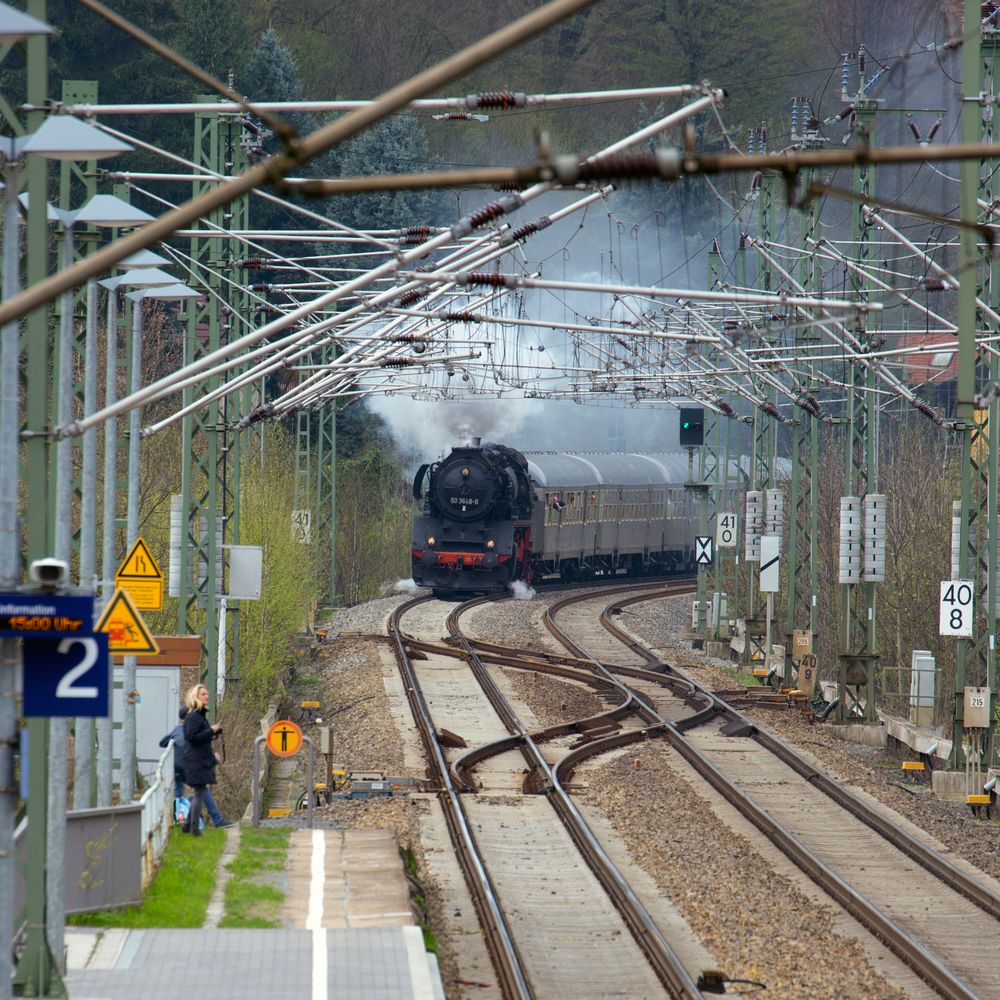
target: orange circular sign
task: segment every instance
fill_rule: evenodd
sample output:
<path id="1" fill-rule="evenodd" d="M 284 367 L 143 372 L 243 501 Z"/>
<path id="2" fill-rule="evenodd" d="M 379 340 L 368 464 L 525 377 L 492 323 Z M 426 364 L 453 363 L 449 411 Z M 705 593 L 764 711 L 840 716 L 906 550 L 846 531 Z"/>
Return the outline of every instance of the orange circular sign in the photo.
<path id="1" fill-rule="evenodd" d="M 296 723 L 289 720 L 277 720 L 269 729 L 266 738 L 267 746 L 272 753 L 280 757 L 287 757 L 295 755 L 301 747 L 303 742 L 302 730 Z"/>

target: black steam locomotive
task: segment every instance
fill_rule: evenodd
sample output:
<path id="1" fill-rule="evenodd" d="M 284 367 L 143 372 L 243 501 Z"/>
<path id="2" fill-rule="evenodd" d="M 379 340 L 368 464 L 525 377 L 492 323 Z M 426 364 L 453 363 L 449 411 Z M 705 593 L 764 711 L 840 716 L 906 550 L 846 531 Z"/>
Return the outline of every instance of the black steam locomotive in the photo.
<path id="1" fill-rule="evenodd" d="M 640 455 L 628 454 L 521 453 L 502 444 L 474 444 L 456 448 L 440 462 L 419 467 L 412 489 L 422 508 L 414 520 L 411 546 L 413 581 L 440 594 L 490 591 L 503 588 L 515 580 L 584 580 L 600 577 L 679 571 L 693 568 L 697 517 L 692 492 L 684 487 L 689 475 L 687 454 Z"/>
<path id="2" fill-rule="evenodd" d="M 413 483 L 414 498 L 424 500 L 423 513 L 414 519 L 411 549 L 414 582 L 443 591 L 480 591 L 501 588 L 518 578 L 530 579 L 530 522 L 534 501 L 526 457 L 505 445 L 476 443 L 467 447 L 457 447 L 443 461 L 419 467 Z M 422 486 L 429 471 L 426 494 Z"/>

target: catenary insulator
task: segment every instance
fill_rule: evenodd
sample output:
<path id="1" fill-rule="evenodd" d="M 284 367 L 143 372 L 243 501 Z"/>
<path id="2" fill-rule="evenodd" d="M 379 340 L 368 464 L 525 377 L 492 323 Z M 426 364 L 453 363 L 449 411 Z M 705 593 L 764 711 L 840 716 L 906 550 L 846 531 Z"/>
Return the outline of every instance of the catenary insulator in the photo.
<path id="1" fill-rule="evenodd" d="M 400 306 L 407 307 L 417 302 L 428 294 L 429 289 L 412 289 L 402 294 L 399 298 L 398 303 Z"/>
<path id="2" fill-rule="evenodd" d="M 524 107 L 526 103 L 526 94 L 520 92 L 504 91 L 495 91 L 466 96 L 466 104 L 469 109 L 486 108 L 504 110 L 515 107 Z"/>

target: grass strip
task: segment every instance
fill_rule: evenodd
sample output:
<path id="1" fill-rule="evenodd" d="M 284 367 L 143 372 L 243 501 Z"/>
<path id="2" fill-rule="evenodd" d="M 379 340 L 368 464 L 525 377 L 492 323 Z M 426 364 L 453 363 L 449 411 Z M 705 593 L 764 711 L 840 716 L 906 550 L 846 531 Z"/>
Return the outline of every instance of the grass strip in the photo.
<path id="1" fill-rule="evenodd" d="M 214 888 L 217 867 L 227 839 L 223 830 L 206 828 L 200 838 L 184 835 L 176 825 L 171 830 L 163 861 L 140 905 L 77 915 L 69 918 L 68 922 L 75 925 L 138 928 L 180 928 L 201 927 L 204 922 L 208 904 Z"/>
<path id="2" fill-rule="evenodd" d="M 270 928 L 282 926 L 280 908 L 286 894 L 271 883 L 275 878 L 269 873 L 285 871 L 291 827 L 274 827 L 262 828 L 242 827 L 240 837 L 240 845 L 236 856 L 227 866 L 230 876 L 225 888 L 225 913 L 218 926 L 233 928 Z"/>

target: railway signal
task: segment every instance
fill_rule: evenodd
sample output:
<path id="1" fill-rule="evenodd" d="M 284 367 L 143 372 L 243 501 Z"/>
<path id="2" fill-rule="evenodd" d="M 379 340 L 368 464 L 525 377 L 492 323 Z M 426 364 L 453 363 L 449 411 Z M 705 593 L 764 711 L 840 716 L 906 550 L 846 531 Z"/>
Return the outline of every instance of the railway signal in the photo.
<path id="1" fill-rule="evenodd" d="M 704 409 L 700 407 L 681 407 L 680 412 L 680 427 L 679 444 L 684 447 L 698 447 L 704 445 Z"/>

